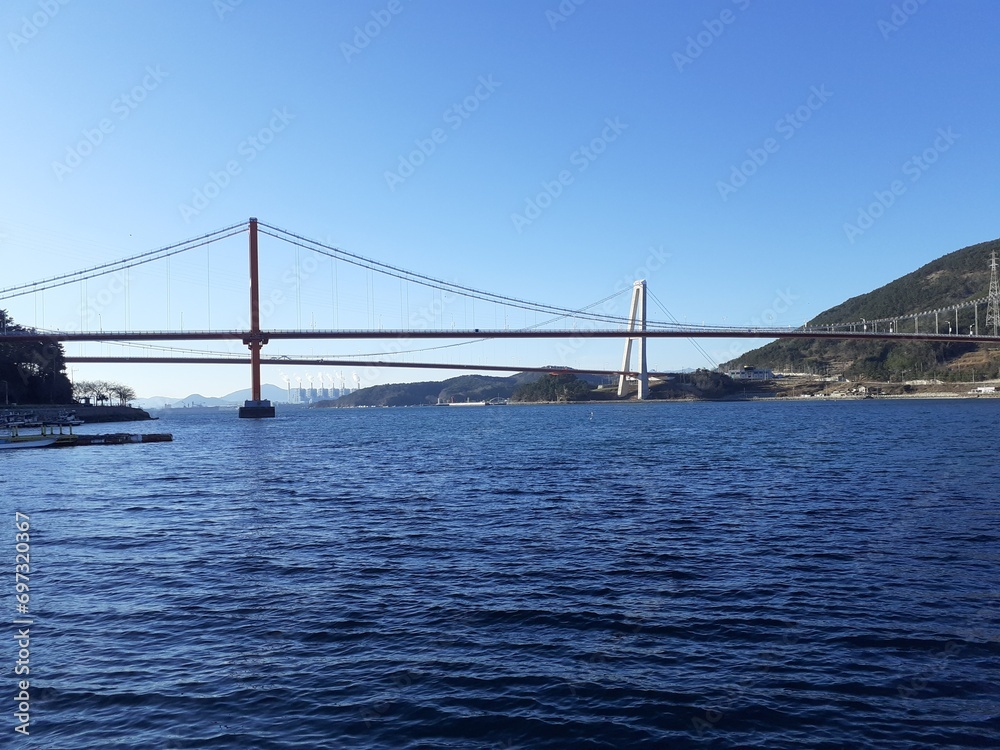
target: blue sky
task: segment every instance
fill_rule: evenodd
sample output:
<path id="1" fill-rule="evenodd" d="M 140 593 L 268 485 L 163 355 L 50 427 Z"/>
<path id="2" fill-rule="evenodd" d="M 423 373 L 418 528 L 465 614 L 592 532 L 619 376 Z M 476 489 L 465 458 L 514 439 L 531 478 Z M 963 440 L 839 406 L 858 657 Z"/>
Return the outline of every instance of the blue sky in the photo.
<path id="1" fill-rule="evenodd" d="M 946 252 L 999 236 L 993 217 L 1000 194 L 996 39 L 1000 8 L 987 0 L 780 2 L 721 0 L 689 3 L 582 1 L 276 3 L 259 0 L 185 0 L 151 3 L 10 0 L 0 12 L 2 109 L 0 228 L 3 288 L 150 250 L 256 216 L 267 222 L 394 265 L 499 293 L 575 308 L 603 299 L 639 273 L 675 316 L 693 322 L 798 324 L 848 297 L 874 289 Z M 19 322 L 53 328 L 233 328 L 246 316 L 246 242 L 238 238 L 133 271 L 125 281 L 101 280 L 2 302 Z M 264 295 L 280 291 L 283 300 L 264 323 L 272 327 L 390 327 L 432 305 L 432 293 L 319 259 L 303 274 L 304 253 L 265 237 L 261 244 Z M 570 345 L 548 342 L 488 342 L 410 358 L 473 363 L 618 367 L 621 344 L 609 341 Z M 142 396 L 224 393 L 247 385 L 245 368 L 78 365 L 75 378 L 105 377 L 132 383 Z M 665 369 L 706 365 L 689 342 L 652 342 L 650 366 Z M 331 343 L 271 344 L 265 354 L 378 354 L 391 346 Z M 360 374 L 363 384 L 442 377 L 449 373 L 384 369 Z M 447 299 L 434 325 L 463 327 L 473 321 L 469 302 Z M 478 306 L 476 326 L 535 323 L 534 317 Z M 703 346 L 719 361 L 751 347 L 753 342 L 705 341 Z M 92 344 L 71 351 L 124 353 L 120 347 Z M 266 382 L 297 373 L 268 369 Z"/>

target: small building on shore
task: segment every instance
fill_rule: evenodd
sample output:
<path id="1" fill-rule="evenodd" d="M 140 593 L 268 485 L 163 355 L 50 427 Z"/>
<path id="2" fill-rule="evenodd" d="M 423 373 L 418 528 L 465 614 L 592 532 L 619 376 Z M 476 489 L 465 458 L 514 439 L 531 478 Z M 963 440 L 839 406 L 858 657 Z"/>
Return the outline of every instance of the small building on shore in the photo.
<path id="1" fill-rule="evenodd" d="M 734 380 L 741 381 L 767 381 L 775 379 L 775 375 L 772 370 L 757 368 L 748 364 L 741 369 L 728 370 L 725 374 Z"/>

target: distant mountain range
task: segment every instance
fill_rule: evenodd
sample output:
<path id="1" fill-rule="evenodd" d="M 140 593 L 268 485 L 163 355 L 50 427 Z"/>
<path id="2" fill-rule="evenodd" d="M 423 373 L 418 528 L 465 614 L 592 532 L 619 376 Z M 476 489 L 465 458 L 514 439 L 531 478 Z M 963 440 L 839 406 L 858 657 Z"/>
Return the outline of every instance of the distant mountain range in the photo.
<path id="1" fill-rule="evenodd" d="M 175 398 L 158 396 L 147 398 L 134 399 L 133 403 L 138 407 L 144 409 L 160 409 L 169 404 L 172 408 L 186 405 L 195 406 L 242 406 L 244 402 L 250 398 L 250 388 L 233 392 L 221 397 L 208 397 L 197 393 L 181 398 Z M 261 390 L 262 398 L 267 399 L 275 403 L 288 403 L 288 393 L 286 389 L 272 384 L 263 384 Z"/>

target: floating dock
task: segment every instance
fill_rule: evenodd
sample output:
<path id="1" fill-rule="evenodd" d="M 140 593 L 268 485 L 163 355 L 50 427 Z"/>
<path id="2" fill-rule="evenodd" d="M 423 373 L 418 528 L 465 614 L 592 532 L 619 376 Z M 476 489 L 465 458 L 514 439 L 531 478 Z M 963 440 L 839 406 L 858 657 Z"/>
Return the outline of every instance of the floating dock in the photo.
<path id="1" fill-rule="evenodd" d="M 112 433 L 110 434 L 76 434 L 72 436 L 77 439 L 72 443 L 66 443 L 74 445 L 119 445 L 137 443 L 170 442 L 173 440 L 172 434 L 166 433 L 148 433 L 142 434 Z"/>
<path id="2" fill-rule="evenodd" d="M 0 449 L 29 448 L 54 448 L 71 447 L 79 445 L 121 445 L 135 443 L 169 442 L 173 440 L 172 433 L 144 433 L 136 434 L 122 433 L 100 434 L 74 434 L 70 425 L 41 424 L 39 434 L 22 434 L 20 425 L 12 424 L 6 426 L 7 435 L 0 435 Z M 69 426 L 68 433 L 62 428 Z"/>

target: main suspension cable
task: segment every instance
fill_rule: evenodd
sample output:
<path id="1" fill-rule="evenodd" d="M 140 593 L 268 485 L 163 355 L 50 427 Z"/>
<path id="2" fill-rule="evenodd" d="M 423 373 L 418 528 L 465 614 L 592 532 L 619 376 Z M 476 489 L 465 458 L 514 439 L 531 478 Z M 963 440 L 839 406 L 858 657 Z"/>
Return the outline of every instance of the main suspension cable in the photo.
<path id="1" fill-rule="evenodd" d="M 170 257 L 247 231 L 246 224 L 239 223 L 184 242 L 178 243 L 137 255 L 74 272 L 0 290 L 0 300 L 21 296 L 105 275 Z"/>
<path id="2" fill-rule="evenodd" d="M 627 326 L 629 320 L 623 317 L 594 313 L 585 314 L 575 310 L 493 293 L 446 281 L 381 262 L 312 240 L 265 223 L 259 222 L 264 234 L 325 256 L 345 261 L 354 265 L 417 284 L 471 298 L 531 311 L 602 322 Z M 673 324 L 653 320 L 646 327 L 673 328 Z"/>

